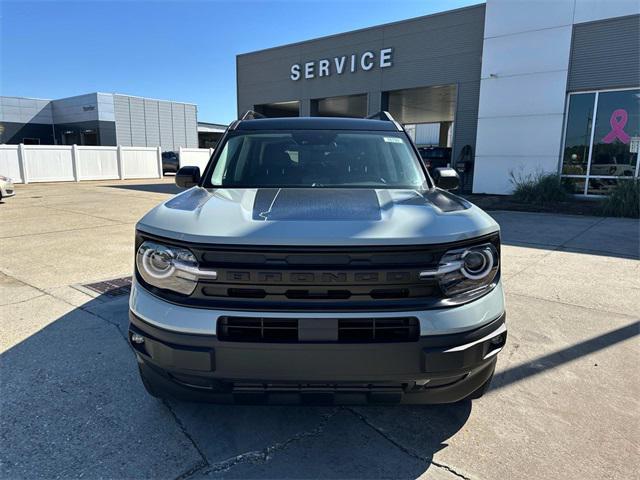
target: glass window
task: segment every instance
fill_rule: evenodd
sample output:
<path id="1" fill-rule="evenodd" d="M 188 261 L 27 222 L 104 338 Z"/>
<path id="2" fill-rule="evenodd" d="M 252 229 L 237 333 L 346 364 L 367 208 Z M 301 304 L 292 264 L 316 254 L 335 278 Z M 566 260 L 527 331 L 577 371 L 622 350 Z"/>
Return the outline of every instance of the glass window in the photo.
<path id="1" fill-rule="evenodd" d="M 569 95 L 569 106 L 565 131 L 565 139 L 562 163 L 563 184 L 576 193 L 594 195 L 606 195 L 624 178 L 638 176 L 638 152 L 632 152 L 632 141 L 640 136 L 640 89 L 629 90 L 601 91 L 593 93 L 578 93 Z"/>
<path id="2" fill-rule="evenodd" d="M 215 186 L 242 188 L 277 187 L 312 187 L 421 188 L 426 181 L 418 159 L 402 132 L 388 132 L 309 130 L 297 131 L 239 132 L 227 140 L 217 160 L 209 184 Z"/>
<path id="3" fill-rule="evenodd" d="M 569 108 L 566 127 L 562 174 L 571 175 L 586 175 L 587 171 L 595 97 L 595 93 L 587 94 L 574 94 L 569 97 Z"/>
<path id="4" fill-rule="evenodd" d="M 624 91 L 599 92 L 590 175 L 595 176 L 634 176 L 638 154 L 630 152 L 630 138 L 640 136 L 640 90 L 628 90 Z"/>
<path id="5" fill-rule="evenodd" d="M 631 179 L 617 178 L 598 178 L 590 177 L 588 184 L 587 194 L 592 195 L 607 195 L 617 186 L 619 182 L 632 181 Z"/>

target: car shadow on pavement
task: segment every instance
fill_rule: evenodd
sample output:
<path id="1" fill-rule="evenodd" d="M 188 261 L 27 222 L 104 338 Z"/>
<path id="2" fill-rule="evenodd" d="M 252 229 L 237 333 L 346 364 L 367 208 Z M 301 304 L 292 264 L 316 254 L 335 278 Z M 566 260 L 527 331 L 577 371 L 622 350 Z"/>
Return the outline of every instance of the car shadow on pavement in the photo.
<path id="1" fill-rule="evenodd" d="M 360 406 L 356 407 L 211 405 L 169 401 L 170 407 L 207 460 L 195 478 L 315 478 L 329 479 L 350 478 L 416 478 L 432 467 L 434 454 L 447 446 L 446 440 L 463 428 L 471 412 L 471 401 L 445 406 Z"/>
<path id="2" fill-rule="evenodd" d="M 496 373 L 492 382 L 491 390 L 505 387 L 520 380 L 537 375 L 564 364 L 606 348 L 634 337 L 640 335 L 640 322 L 636 321 L 619 328 L 570 346 L 536 358 L 532 361 L 511 367 L 505 370 Z"/>
<path id="3" fill-rule="evenodd" d="M 2 478 L 76 477 L 151 478 L 416 478 L 429 469 L 452 470 L 432 459 L 437 452 L 447 447 L 447 440 L 463 428 L 473 410 L 471 402 L 442 406 L 263 406 L 195 404 L 170 400 L 161 401 L 147 395 L 139 379 L 134 355 L 126 340 L 128 305 L 126 295 L 115 299 L 104 295 L 72 310 L 32 334 L 0 355 L 0 425 Z M 640 325 L 637 322 L 497 374 L 495 387 L 499 388 L 620 342 L 637 334 Z"/>
<path id="4" fill-rule="evenodd" d="M 115 188 L 129 190 L 133 190 L 152 193 L 156 193 L 169 194 L 174 195 L 184 190 L 180 188 L 174 183 L 170 183 L 156 183 L 134 184 L 114 184 L 101 186 L 103 188 Z"/>
<path id="5" fill-rule="evenodd" d="M 446 440 L 463 427 L 471 412 L 471 401 L 449 406 L 381 406 L 373 407 L 216 405 L 157 400 L 146 393 L 139 379 L 135 357 L 126 339 L 128 306 L 126 297 L 114 298 L 103 295 L 69 312 L 0 354 L 0 429 L 3 447 L 0 454 L 3 478 L 31 478 L 72 476 L 122 478 L 234 477 L 243 478 L 417 478 L 429 468 L 433 454 L 446 446 Z M 409 434 L 412 441 L 400 443 Z"/>

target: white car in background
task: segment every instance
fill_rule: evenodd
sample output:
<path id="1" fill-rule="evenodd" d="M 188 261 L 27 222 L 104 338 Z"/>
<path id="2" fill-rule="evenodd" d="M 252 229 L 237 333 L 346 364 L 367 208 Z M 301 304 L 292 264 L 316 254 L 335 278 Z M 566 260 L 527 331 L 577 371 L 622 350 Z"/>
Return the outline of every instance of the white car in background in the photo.
<path id="1" fill-rule="evenodd" d="M 13 182 L 11 178 L 1 175 L 0 176 L 0 201 L 7 197 L 15 196 L 15 192 Z"/>

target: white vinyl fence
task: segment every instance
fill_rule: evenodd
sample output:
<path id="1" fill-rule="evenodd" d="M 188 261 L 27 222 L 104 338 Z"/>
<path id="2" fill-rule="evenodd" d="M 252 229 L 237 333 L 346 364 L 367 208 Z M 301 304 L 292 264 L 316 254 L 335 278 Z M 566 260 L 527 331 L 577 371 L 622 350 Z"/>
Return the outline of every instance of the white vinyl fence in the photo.
<path id="1" fill-rule="evenodd" d="M 157 178 L 162 178 L 162 159 L 160 147 L 86 146 L 21 145 L 0 145 L 0 174 L 11 177 L 17 183 L 94 180 Z"/>
<path id="2" fill-rule="evenodd" d="M 208 149 L 192 148 L 188 148 L 180 147 L 179 152 L 179 167 L 188 166 L 198 166 L 202 174 L 214 150 L 213 148 Z"/>

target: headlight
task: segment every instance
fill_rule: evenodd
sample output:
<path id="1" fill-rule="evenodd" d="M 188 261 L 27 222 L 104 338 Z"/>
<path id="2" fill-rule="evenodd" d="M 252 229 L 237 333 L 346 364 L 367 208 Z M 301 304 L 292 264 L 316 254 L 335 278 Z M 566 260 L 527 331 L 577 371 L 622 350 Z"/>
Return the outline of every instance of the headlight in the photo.
<path id="1" fill-rule="evenodd" d="M 136 256 L 136 265 L 139 272 L 145 282 L 158 288 L 170 290 L 187 295 L 193 294 L 199 278 L 217 279 L 217 275 L 215 271 L 199 269 L 197 258 L 188 250 L 183 248 L 163 245 L 152 241 L 145 241 L 138 249 Z"/>
<path id="2" fill-rule="evenodd" d="M 492 287 L 499 269 L 499 255 L 495 246 L 490 243 L 481 245 L 452 250 L 445 253 L 441 259 L 438 269 L 421 272 L 420 277 L 424 279 L 437 279 L 442 292 L 449 297 L 464 295 L 474 296 Z"/>
<path id="3" fill-rule="evenodd" d="M 0 175 L 0 181 L 4 181 L 10 183 L 12 183 L 12 179 L 9 177 L 5 177 L 7 176 Z"/>

